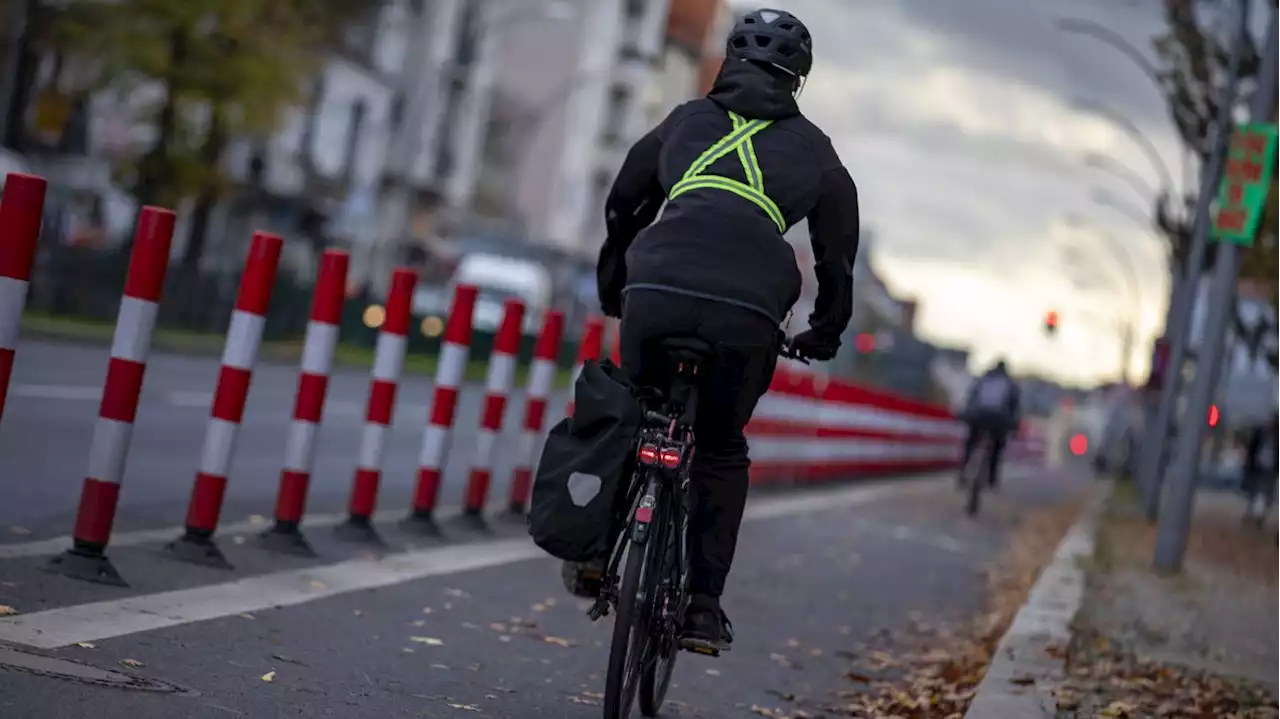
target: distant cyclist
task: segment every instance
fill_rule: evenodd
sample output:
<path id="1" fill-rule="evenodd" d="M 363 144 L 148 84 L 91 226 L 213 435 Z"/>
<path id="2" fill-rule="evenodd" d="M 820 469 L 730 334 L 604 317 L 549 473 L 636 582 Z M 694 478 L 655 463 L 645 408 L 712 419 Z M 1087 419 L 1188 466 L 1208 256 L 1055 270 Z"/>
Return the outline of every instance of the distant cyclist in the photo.
<path id="1" fill-rule="evenodd" d="M 1009 376 L 1005 362 L 1002 358 L 986 373 L 977 379 L 969 389 L 962 416 L 968 427 L 961 468 L 966 467 L 983 433 L 987 433 L 991 440 L 989 483 L 993 487 L 997 484 L 1000 462 L 1009 434 L 1016 430 L 1020 417 L 1020 389 L 1015 381 Z"/>
<path id="2" fill-rule="evenodd" d="M 715 353 L 700 374 L 692 487 L 690 606 L 680 641 L 688 648 L 726 649 L 733 634 L 719 602 L 734 555 L 748 490 L 748 447 L 743 431 L 773 375 L 780 346 L 780 327 L 801 293 L 801 275 L 794 252 L 783 233 L 803 219 L 808 222 L 819 289 L 808 329 L 794 337 L 793 349 L 804 357 L 827 361 L 835 356 L 852 312 L 852 270 L 859 238 L 858 192 L 827 136 L 801 114 L 795 98 L 813 64 L 811 33 L 793 14 L 764 8 L 742 16 L 728 36 L 725 62 L 708 95 L 681 105 L 631 148 L 606 201 L 607 237 L 598 262 L 599 299 L 606 314 L 621 318 L 622 366 L 637 383 L 655 385 L 662 360 L 654 351 L 662 337 L 693 336 L 711 345 Z M 599 576 L 601 565 L 566 566 L 566 584 L 581 587 L 585 572 Z"/>

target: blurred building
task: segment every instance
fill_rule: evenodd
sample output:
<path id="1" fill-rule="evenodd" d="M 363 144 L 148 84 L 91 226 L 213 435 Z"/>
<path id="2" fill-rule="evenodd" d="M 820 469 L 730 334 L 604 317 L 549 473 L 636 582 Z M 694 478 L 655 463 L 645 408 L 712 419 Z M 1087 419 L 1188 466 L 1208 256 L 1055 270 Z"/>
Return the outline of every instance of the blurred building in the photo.
<path id="1" fill-rule="evenodd" d="M 673 107 L 703 91 L 708 65 L 719 65 L 720 42 L 714 39 L 730 17 L 723 0 L 565 0 L 570 10 L 554 20 L 511 27 L 502 33 L 494 80 L 492 126 L 485 144 L 508 148 L 506 152 L 490 153 L 479 168 L 478 186 L 507 193 L 509 212 L 531 238 L 577 256 L 592 257 L 603 240 L 603 201 L 629 146 Z"/>

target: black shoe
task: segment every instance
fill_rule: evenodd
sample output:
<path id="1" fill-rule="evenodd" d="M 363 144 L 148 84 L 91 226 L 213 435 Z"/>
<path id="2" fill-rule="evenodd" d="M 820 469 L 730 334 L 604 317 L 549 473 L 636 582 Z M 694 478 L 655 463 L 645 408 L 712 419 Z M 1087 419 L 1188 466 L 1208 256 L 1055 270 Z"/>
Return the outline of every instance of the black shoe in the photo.
<path id="1" fill-rule="evenodd" d="M 714 598 L 709 600 L 695 597 L 689 606 L 682 629 L 680 642 L 681 648 L 699 653 L 715 655 L 728 650 L 733 640 L 732 626 L 727 617 Z"/>
<path id="2" fill-rule="evenodd" d="M 599 596 L 603 583 L 603 575 L 606 562 L 602 559 L 583 563 L 566 561 L 562 563 L 561 575 L 565 588 L 573 595 L 581 598 L 594 599 Z"/>

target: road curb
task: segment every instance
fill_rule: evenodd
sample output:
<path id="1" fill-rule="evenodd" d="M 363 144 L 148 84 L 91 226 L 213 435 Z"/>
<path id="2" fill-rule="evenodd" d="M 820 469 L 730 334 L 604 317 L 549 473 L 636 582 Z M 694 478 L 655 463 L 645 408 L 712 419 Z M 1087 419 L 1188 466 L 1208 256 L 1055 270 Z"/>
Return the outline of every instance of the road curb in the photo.
<path id="1" fill-rule="evenodd" d="M 1086 563 L 1093 558 L 1097 524 L 1113 485 L 1108 481 L 1092 493 L 1082 513 L 1059 544 L 1051 561 L 1044 568 L 1003 637 L 965 715 L 965 719 L 1030 719 L 1055 716 L 1056 702 L 1051 694 L 1052 688 L 1066 676 L 1066 649 L 1072 635 L 1072 623 L 1085 598 Z"/>

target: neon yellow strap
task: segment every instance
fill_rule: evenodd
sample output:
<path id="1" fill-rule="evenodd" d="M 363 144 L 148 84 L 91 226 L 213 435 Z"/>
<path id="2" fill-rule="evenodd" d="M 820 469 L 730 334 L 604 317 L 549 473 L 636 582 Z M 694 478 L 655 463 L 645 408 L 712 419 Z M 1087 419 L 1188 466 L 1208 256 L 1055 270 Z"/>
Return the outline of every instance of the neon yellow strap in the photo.
<path id="1" fill-rule="evenodd" d="M 786 232 L 786 222 L 780 210 L 773 201 L 763 193 L 746 184 L 731 178 L 716 176 L 703 176 L 681 180 L 673 187 L 668 199 L 672 199 L 688 191 L 698 189 L 719 189 L 729 191 L 754 203 L 762 209 L 778 227 L 780 232 Z"/>
<path id="2" fill-rule="evenodd" d="M 739 117 L 735 125 L 740 121 L 744 123 L 736 127 L 734 131 L 716 143 L 699 157 L 684 174 L 683 178 L 687 179 L 701 174 L 712 164 L 725 155 L 735 150 L 743 143 L 749 140 L 751 136 L 761 131 L 770 125 L 771 121 L 758 120 L 746 122 Z"/>
<path id="3" fill-rule="evenodd" d="M 779 208 L 764 192 L 763 177 L 753 146 L 752 137 L 773 123 L 766 120 L 747 120 L 736 113 L 728 112 L 734 127 L 732 132 L 714 144 L 698 157 L 679 181 L 672 188 L 667 199 L 671 200 L 688 191 L 698 189 L 718 189 L 731 192 L 756 204 L 775 222 L 781 233 L 786 231 L 786 222 Z M 732 178 L 703 174 L 714 162 L 735 150 L 742 165 L 747 182 L 742 182 Z"/>

